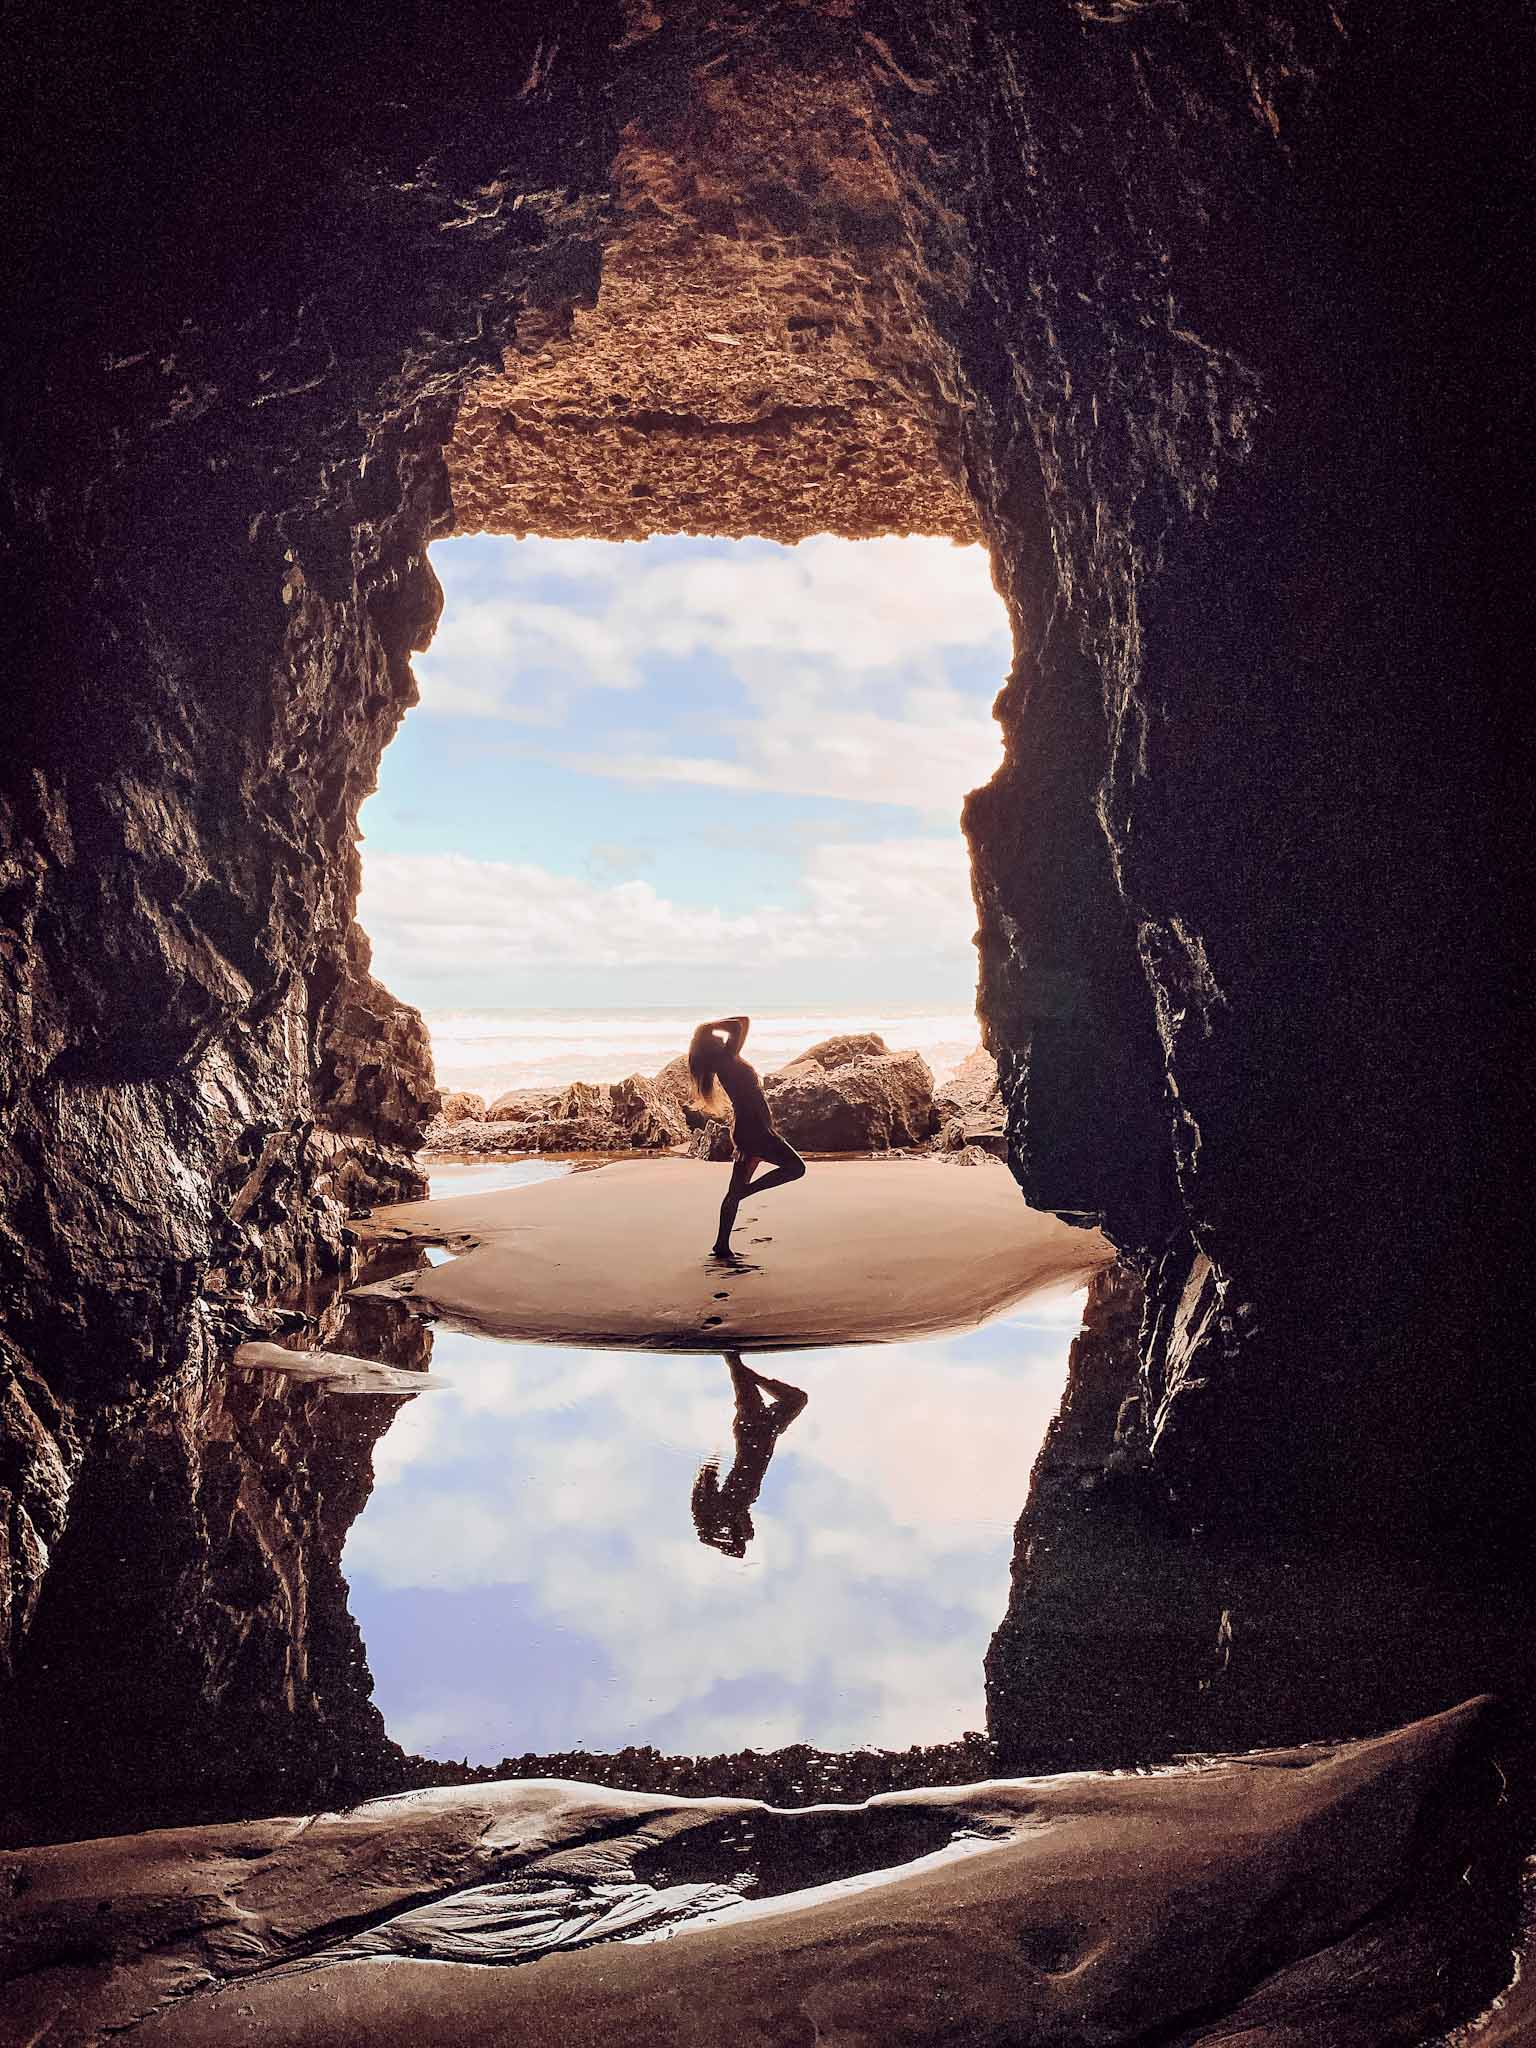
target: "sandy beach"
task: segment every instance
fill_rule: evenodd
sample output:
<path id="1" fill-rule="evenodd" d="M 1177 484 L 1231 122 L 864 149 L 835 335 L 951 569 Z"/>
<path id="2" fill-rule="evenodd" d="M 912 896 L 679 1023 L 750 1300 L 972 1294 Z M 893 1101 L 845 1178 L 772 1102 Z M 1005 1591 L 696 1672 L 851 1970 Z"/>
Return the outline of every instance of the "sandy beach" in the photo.
<path id="1" fill-rule="evenodd" d="M 443 1265 L 359 1291 L 404 1294 L 445 1320 L 498 1336 L 532 1341 L 677 1350 L 770 1349 L 885 1341 L 972 1326 L 1038 1289 L 1084 1282 L 1114 1255 L 1105 1238 L 1029 1209 L 1004 1171 L 959 1169 L 930 1159 L 818 1162 L 800 1183 L 744 1203 L 734 1241 L 744 1262 L 733 1269 L 707 1254 L 727 1173 L 717 1164 L 669 1158 L 619 1163 L 527 1187 L 389 1206 L 373 1212 L 369 1233 L 444 1245 L 458 1254 Z"/>

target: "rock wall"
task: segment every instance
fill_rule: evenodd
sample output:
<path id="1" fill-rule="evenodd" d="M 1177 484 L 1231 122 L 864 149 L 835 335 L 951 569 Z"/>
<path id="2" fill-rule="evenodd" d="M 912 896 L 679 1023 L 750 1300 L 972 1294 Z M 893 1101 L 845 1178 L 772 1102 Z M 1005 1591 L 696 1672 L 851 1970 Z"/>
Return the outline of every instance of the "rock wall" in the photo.
<path id="1" fill-rule="evenodd" d="M 1099 1395 L 1071 1394 L 1065 1417 L 1082 1490 L 1065 1519 L 1052 1467 L 1037 1473 L 1008 1622 L 990 1669 L 997 1730 L 1016 1755 L 1079 1755 L 1059 1692 L 1029 1677 L 1038 1660 L 1068 1680 L 1071 1718 L 1180 1745 L 1366 1726 L 1449 1700 L 1463 1683 L 1528 1686 L 1532 1423 L 1511 1349 L 1521 1272 L 1487 1204 L 1510 1185 L 1491 1104 L 1520 1069 L 1499 992 L 1515 980 L 1507 883 L 1520 864 L 1504 807 L 1499 708 L 1515 673 L 1509 514 L 1519 488 L 1501 415 L 1517 389 L 1506 348 L 1520 124 L 1506 82 L 1517 62 L 1509 10 L 1483 6 L 1449 49 L 1432 9 L 1146 7 L 1128 4 L 911 11 L 884 88 L 925 218 L 965 217 L 968 290 L 929 298 L 958 370 L 965 466 L 1014 616 L 1020 657 L 1002 702 L 1007 764 L 967 810 L 979 881 L 983 1009 L 1010 1101 L 1010 1157 L 1032 1200 L 1100 1217 L 1147 1275 L 1148 1318 Z M 1134 1457 L 1150 1513 L 1111 1482 Z M 1094 1638 L 1091 1684 L 1070 1649 Z M 1164 1649 L 1139 1654 L 1149 1614 Z"/>
<path id="2" fill-rule="evenodd" d="M 107 1770 L 115 1752 L 96 1673 L 60 1656 L 48 1610 L 79 1613 L 80 1576 L 111 1560 L 98 1600 L 142 1609 L 151 1587 L 185 1623 L 184 1665 L 196 1673 L 220 1662 L 219 1512 L 201 1505 L 225 1411 L 220 1377 L 233 1344 L 350 1268 L 346 1216 L 373 1198 L 423 1192 L 410 1155 L 437 1098 L 421 1023 L 374 982 L 355 922 L 357 809 L 414 690 L 409 655 L 429 639 L 442 600 L 424 550 L 449 516 L 443 446 L 465 377 L 492 364 L 529 304 L 564 305 L 594 269 L 614 140 L 584 40 L 606 52 L 623 25 L 600 8 L 565 30 L 557 68 L 535 21 L 514 30 L 492 9 L 392 29 L 388 44 L 290 5 L 242 15 L 151 5 L 129 20 L 103 8 L 33 22 L 18 54 L 28 87 L 7 160 L 7 217 L 17 225 L 0 515 L 10 576 L 12 692 L 0 787 L 0 1676 L 83 1777 Z M 302 1684 L 280 1680 L 297 1756 L 319 1754 Z M 233 1687 L 222 1757 L 237 1772 L 246 1707 Z M 117 1528 L 154 1567 L 144 1582 L 110 1542 Z M 270 1633 L 258 1683 L 281 1678 Z"/>
<path id="3" fill-rule="evenodd" d="M 18 229 L 0 495 L 17 677 L 0 776 L 0 1363 L 0 1637 L 23 1691 L 40 1597 L 131 1441 L 190 1472 L 229 1344 L 349 1260 L 345 1213 L 375 1190 L 409 1191 L 408 1147 L 435 1100 L 419 1026 L 371 982 L 355 925 L 356 819 L 441 603 L 424 548 L 457 521 L 550 532 L 980 530 L 1016 623 L 1003 774 L 972 801 L 987 1029 L 1010 1107 L 1010 1158 L 1033 1200 L 1105 1223 L 1146 1277 L 1149 1312 L 1120 1403 L 1095 1396 L 1074 1456 L 1134 1466 L 1157 1509 L 1136 1542 L 1184 1623 L 1167 1659 L 1193 1702 L 1233 1613 L 1258 1616 L 1258 1654 L 1229 1660 L 1232 1731 L 1322 1733 L 1441 1705 L 1493 1677 L 1522 1683 L 1533 1428 L 1514 1354 L 1519 1287 L 1484 1213 L 1500 1178 L 1498 993 L 1512 985 L 1504 897 L 1520 754 L 1494 726 L 1512 573 L 1513 321 L 1518 58 L 1508 9 L 1478 0 L 1448 38 L 1439 10 L 1064 0 L 799 5 L 501 10 L 457 0 L 380 38 L 283 1 L 239 15 L 152 4 L 76 9 L 28 24 L 6 209 Z M 1098 1563 L 1118 1540 L 1110 1485 L 1020 1575 L 1012 1638 L 1052 1610 L 1114 1638 L 1125 1616 Z M 1321 1588 L 1341 1556 L 1358 1597 L 1268 1631 L 1288 1581 Z"/>

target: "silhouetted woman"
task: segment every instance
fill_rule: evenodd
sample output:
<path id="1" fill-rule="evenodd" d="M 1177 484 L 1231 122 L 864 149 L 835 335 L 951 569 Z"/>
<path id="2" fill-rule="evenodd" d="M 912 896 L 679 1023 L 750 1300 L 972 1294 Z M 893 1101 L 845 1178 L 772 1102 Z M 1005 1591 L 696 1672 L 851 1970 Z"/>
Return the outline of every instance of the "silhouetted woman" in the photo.
<path id="1" fill-rule="evenodd" d="M 744 1014 L 701 1024 L 693 1034 L 687 1057 L 698 1106 L 707 1113 L 724 1116 L 728 1102 L 732 1125 L 734 1155 L 731 1178 L 721 1209 L 713 1255 L 725 1259 L 734 1258 L 729 1240 L 742 1199 L 799 1179 L 806 1171 L 804 1161 L 774 1129 L 758 1075 L 739 1055 L 751 1023 Z M 754 1182 L 751 1177 L 757 1165 L 767 1162 L 774 1168 Z"/>
<path id="2" fill-rule="evenodd" d="M 757 1500 L 777 1439 L 807 1405 L 805 1391 L 747 1369 L 738 1352 L 726 1352 L 724 1356 L 731 1374 L 736 1405 L 733 1426 L 735 1454 L 730 1472 L 722 1483 L 714 1460 L 707 1462 L 700 1471 L 692 1493 L 692 1513 L 701 1543 L 741 1559 L 755 1532 L 749 1510 Z"/>

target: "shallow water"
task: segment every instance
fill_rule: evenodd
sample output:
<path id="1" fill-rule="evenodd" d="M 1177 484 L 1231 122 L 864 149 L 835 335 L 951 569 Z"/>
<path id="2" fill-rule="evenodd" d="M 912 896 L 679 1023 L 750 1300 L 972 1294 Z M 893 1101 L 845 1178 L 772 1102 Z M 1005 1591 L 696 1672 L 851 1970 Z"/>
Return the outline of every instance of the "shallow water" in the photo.
<path id="1" fill-rule="evenodd" d="M 491 1764 L 518 1753 L 650 1743 L 667 1752 L 717 1752 L 803 1741 L 830 1748 L 943 1741 L 983 1723 L 982 1654 L 1006 1604 L 1012 1532 L 1042 1436 L 1061 1399 L 1067 1350 L 1081 1320 L 1081 1292 L 1039 1296 L 979 1329 L 921 1342 L 748 1356 L 735 1384 L 725 1359 L 516 1345 L 437 1328 L 431 1365 L 447 1384 L 408 1402 L 376 1449 L 376 1489 L 349 1536 L 343 1563 L 389 1733 L 409 1751 Z M 759 1388 L 753 1374 L 778 1378 L 807 1398 Z M 718 1489 L 695 1483 L 714 1460 Z"/>
<path id="2" fill-rule="evenodd" d="M 536 1157 L 479 1160 L 466 1157 L 462 1160 L 433 1160 L 430 1165 L 428 1187 L 430 1197 L 486 1194 L 559 1177 L 571 1170 L 568 1162 Z"/>

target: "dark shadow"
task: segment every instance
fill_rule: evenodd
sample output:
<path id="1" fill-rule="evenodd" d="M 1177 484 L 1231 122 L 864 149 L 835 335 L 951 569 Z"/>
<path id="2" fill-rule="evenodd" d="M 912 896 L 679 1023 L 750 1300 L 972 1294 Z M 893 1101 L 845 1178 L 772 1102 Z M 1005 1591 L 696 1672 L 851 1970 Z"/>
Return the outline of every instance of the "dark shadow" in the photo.
<path id="1" fill-rule="evenodd" d="M 723 1482 L 719 1479 L 717 1461 L 710 1459 L 701 1469 L 692 1490 L 692 1514 L 701 1543 L 741 1559 L 754 1535 L 750 1509 L 758 1498 L 777 1440 L 806 1406 L 808 1397 L 803 1390 L 755 1372 L 744 1365 L 737 1351 L 723 1354 L 732 1378 L 736 1405 L 733 1426 L 735 1453 L 731 1468 Z"/>

